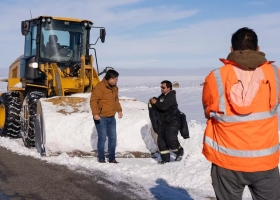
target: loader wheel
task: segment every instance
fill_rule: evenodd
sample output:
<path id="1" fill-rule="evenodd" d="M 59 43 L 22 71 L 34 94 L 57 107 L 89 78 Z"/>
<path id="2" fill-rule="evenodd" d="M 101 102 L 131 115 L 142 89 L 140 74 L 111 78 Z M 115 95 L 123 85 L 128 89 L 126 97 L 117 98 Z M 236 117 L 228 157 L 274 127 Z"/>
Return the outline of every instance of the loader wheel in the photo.
<path id="1" fill-rule="evenodd" d="M 12 93 L 3 93 L 0 97 L 0 136 L 15 138 L 18 138 L 20 135 L 20 102 L 19 93 L 15 92 L 10 92 Z"/>
<path id="2" fill-rule="evenodd" d="M 40 98 L 45 97 L 45 94 L 42 92 L 36 91 L 32 91 L 34 92 L 29 92 L 26 96 L 23 102 L 23 105 L 21 111 L 21 132 L 24 145 L 29 148 L 35 146 L 35 136 L 34 138 L 35 132 L 35 126 L 37 107 L 37 102 Z"/>

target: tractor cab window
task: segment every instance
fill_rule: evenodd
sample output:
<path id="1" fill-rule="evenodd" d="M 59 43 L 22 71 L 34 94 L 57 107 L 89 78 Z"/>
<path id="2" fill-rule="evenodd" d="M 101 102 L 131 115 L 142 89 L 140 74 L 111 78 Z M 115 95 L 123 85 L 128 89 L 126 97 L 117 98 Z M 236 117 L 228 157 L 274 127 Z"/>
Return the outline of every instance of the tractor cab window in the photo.
<path id="1" fill-rule="evenodd" d="M 82 50 L 82 41 L 84 36 L 83 32 L 83 28 L 80 23 L 52 20 L 51 23 L 46 22 L 42 24 L 41 36 L 40 49 L 40 57 L 60 62 L 72 60 L 70 61 L 80 61 Z"/>
<path id="2" fill-rule="evenodd" d="M 25 38 L 25 49 L 24 54 L 25 56 L 29 56 L 36 55 L 36 42 L 37 30 L 37 26 L 34 26 L 29 29 L 32 31 L 29 31 Z"/>

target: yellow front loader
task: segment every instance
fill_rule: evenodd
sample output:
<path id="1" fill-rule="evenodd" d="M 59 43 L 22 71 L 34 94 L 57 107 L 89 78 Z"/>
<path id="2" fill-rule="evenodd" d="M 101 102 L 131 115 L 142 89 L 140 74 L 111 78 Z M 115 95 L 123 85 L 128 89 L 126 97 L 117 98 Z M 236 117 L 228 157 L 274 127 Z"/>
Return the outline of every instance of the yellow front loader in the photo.
<path id="1" fill-rule="evenodd" d="M 96 63 L 96 69 L 94 66 L 94 57 L 88 53 L 90 49 L 94 49 L 96 58 L 96 52 L 94 48 L 91 48 L 90 39 L 90 31 L 94 28 L 100 29 L 100 34 L 95 43 L 100 39 L 104 44 L 106 32 L 104 27 L 94 27 L 92 21 L 69 18 L 45 16 L 39 17 L 21 22 L 21 31 L 23 36 L 25 36 L 24 54 L 14 61 L 9 68 L 9 73 L 8 78 L 3 81 L 7 81 L 7 92 L 0 95 L 0 135 L 17 138 L 22 137 L 25 146 L 30 147 L 35 146 L 41 154 L 45 154 L 41 143 L 43 135 L 43 127 L 40 127 L 40 118 L 36 118 L 37 108 L 37 103 L 40 98 L 44 98 L 58 96 L 68 96 L 72 94 L 90 92 L 95 85 L 99 82 L 99 75 L 110 69 L 108 68 L 104 69 L 100 74 Z M 68 99 L 60 98 L 61 101 L 77 101 L 73 97 Z"/>

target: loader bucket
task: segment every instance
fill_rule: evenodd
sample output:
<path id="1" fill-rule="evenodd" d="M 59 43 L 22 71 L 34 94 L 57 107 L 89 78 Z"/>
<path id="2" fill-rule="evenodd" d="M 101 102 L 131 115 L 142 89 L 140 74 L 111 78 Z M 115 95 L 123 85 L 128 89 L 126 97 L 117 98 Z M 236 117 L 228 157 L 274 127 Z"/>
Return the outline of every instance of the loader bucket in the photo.
<path id="1" fill-rule="evenodd" d="M 42 106 L 40 101 L 38 101 L 37 104 L 37 111 L 35 125 L 35 146 L 38 152 L 43 156 L 45 155 L 45 146 L 44 148 L 45 140 L 45 129 L 43 116 L 42 111 Z"/>
<path id="2" fill-rule="evenodd" d="M 77 94 L 67 97 L 42 98 L 38 101 L 37 110 L 35 136 L 35 145 L 37 149 L 41 154 L 47 156 L 58 155 L 65 152 L 69 155 L 77 155 L 77 151 L 80 156 L 96 156 L 97 144 L 97 133 L 94 122 L 89 103 L 91 94 L 85 93 L 83 94 Z M 117 147 L 116 149 L 117 157 L 150 157 L 151 154 L 157 151 L 156 143 L 153 138 L 155 138 L 151 127 L 151 123 L 148 114 L 148 109 L 147 104 L 130 98 L 120 98 L 120 102 L 122 106 L 124 115 L 122 119 L 118 119 L 117 113 L 115 117 L 117 124 Z M 130 144 L 132 140 L 134 144 Z"/>

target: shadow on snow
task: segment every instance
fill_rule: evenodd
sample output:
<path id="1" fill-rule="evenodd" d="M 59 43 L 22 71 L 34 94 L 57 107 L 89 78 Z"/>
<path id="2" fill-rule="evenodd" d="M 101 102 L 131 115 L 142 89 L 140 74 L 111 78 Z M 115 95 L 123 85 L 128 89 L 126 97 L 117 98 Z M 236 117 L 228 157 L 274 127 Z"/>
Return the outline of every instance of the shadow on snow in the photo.
<path id="1" fill-rule="evenodd" d="M 152 188 L 150 190 L 156 200 L 193 200 L 193 199 L 188 193 L 185 189 L 181 188 L 173 187 L 169 185 L 168 184 L 164 179 L 157 179 L 156 181 L 156 185 Z"/>

